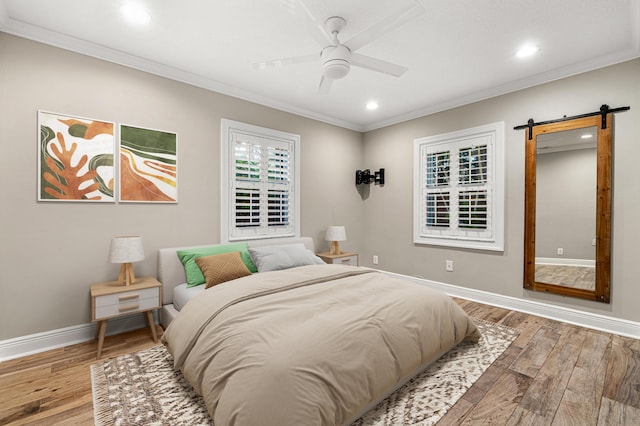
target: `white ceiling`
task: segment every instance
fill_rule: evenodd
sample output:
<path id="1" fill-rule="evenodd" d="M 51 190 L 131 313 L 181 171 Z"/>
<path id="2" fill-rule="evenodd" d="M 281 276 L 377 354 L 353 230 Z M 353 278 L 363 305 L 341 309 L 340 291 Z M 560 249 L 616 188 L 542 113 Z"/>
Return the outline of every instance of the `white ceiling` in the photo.
<path id="1" fill-rule="evenodd" d="M 252 64 L 270 59 L 320 53 L 320 46 L 311 34 L 309 20 L 298 0 L 133 0 L 146 5 L 153 19 L 146 27 L 134 27 L 121 18 L 119 7 L 126 0 L 0 0 L 0 31 L 39 41 L 133 67 L 216 91 L 359 131 L 366 131 L 600 67 L 640 57 L 640 0 L 418 0 L 426 12 L 359 49 L 360 53 L 408 67 L 408 71 L 398 78 L 354 67 L 344 79 L 334 81 L 329 95 L 319 95 L 320 61 L 258 71 Z M 320 22 L 333 15 L 343 16 L 348 24 L 340 35 L 342 42 L 410 4 L 413 0 L 304 0 Z M 526 42 L 538 44 L 539 54 L 526 59 L 517 59 L 513 54 Z M 364 104 L 375 99 L 381 106 L 375 111 L 367 111 Z"/>

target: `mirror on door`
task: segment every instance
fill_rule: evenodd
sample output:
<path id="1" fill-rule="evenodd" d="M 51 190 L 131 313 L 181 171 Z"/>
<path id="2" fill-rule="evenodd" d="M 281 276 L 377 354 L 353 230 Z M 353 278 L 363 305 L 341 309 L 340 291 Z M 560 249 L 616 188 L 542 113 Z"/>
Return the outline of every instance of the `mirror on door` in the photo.
<path id="1" fill-rule="evenodd" d="M 592 126 L 538 135 L 536 141 L 536 190 L 535 281 L 567 287 L 595 291 L 596 206 L 597 170 L 597 126 Z"/>
<path id="2" fill-rule="evenodd" d="M 604 130 L 601 125 L 601 117 L 596 116 L 551 123 L 534 127 L 530 139 L 528 132 L 526 140 L 525 191 L 525 288 L 532 290 L 583 298 L 609 303 L 610 289 L 611 205 L 611 115 L 608 115 L 608 124 Z"/>

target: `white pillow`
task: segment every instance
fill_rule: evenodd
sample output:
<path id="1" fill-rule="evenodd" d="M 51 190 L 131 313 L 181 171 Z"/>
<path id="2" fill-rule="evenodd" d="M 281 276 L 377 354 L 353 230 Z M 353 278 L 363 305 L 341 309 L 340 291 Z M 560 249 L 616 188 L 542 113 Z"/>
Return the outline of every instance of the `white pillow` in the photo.
<path id="1" fill-rule="evenodd" d="M 307 249 L 301 242 L 297 244 L 292 244 L 263 247 L 249 248 L 250 255 L 259 272 L 265 272 L 286 269 L 299 266 L 319 264 L 325 264 L 325 262 L 314 254 L 311 250 Z"/>

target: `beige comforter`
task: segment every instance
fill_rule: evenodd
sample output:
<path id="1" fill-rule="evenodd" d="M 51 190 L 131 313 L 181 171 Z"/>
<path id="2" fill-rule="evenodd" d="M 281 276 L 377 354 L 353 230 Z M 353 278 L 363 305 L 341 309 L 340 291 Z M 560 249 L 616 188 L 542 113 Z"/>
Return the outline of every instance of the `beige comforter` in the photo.
<path id="1" fill-rule="evenodd" d="M 461 308 L 446 295 L 423 286 L 364 269 L 342 265 L 316 265 L 257 274 L 212 287 L 190 301 L 165 331 L 163 341 L 174 357 L 175 364 L 206 402 L 209 413 L 217 426 L 244 425 L 248 426 L 325 425 L 349 424 L 445 352 L 465 338 L 477 339 L 480 333 Z"/>

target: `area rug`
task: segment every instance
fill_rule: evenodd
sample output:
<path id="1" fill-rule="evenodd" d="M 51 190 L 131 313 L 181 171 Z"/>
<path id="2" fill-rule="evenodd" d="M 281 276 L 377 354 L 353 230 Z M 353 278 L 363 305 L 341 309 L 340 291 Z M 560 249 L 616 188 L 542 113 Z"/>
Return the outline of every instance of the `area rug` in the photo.
<path id="1" fill-rule="evenodd" d="M 173 359 L 162 345 L 135 353 L 125 355 L 91 366 L 95 425 L 214 425 L 201 397 L 197 395 L 181 374 L 172 368 Z M 480 320 L 473 320 L 483 334 L 478 343 L 463 342 L 443 356 L 422 373 L 411 380 L 355 422 L 352 426 L 387 426 L 406 425 L 425 426 L 435 424 L 507 348 L 519 334 L 517 330 Z"/>

